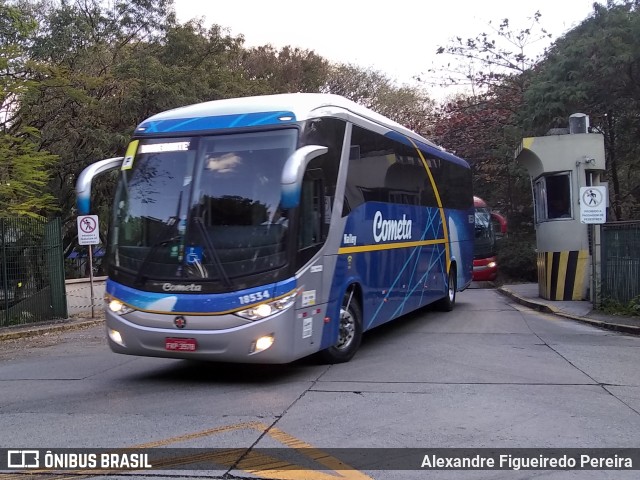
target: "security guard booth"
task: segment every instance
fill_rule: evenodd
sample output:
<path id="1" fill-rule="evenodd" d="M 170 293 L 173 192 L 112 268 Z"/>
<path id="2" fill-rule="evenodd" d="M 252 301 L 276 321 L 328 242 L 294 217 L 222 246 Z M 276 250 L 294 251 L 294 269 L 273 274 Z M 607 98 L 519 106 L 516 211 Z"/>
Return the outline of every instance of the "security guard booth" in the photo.
<path id="1" fill-rule="evenodd" d="M 580 188 L 600 185 L 601 174 L 605 169 L 604 137 L 600 134 L 589 133 L 589 117 L 583 114 L 574 114 L 569 118 L 569 129 L 552 129 L 546 136 L 524 138 L 515 155 L 516 161 L 528 171 L 532 184 L 537 245 L 537 257 L 539 297 L 551 300 L 579 300 L 588 299 L 592 261 L 593 239 L 590 245 L 589 226 L 580 222 Z"/>

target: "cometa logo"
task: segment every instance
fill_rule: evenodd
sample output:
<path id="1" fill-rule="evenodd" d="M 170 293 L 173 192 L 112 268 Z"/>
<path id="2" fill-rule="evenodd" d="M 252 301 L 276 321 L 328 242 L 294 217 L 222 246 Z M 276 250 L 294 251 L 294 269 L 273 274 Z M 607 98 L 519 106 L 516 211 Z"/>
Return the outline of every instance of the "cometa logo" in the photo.
<path id="1" fill-rule="evenodd" d="M 202 285 L 193 284 L 185 285 L 179 285 L 168 283 L 164 283 L 162 287 L 163 291 L 170 292 L 198 292 L 202 291 Z"/>
<path id="2" fill-rule="evenodd" d="M 400 240 L 410 240 L 412 237 L 412 221 L 406 219 L 406 215 L 403 215 L 402 220 L 384 220 L 381 212 L 377 211 L 374 216 L 373 225 L 373 234 L 375 242 L 393 241 Z"/>

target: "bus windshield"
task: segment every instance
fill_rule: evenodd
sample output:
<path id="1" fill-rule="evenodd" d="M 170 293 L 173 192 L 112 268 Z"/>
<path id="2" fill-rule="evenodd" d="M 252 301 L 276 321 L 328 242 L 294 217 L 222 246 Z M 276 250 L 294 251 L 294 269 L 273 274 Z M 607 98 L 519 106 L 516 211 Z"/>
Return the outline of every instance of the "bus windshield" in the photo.
<path id="1" fill-rule="evenodd" d="M 491 213 L 488 207 L 475 207 L 475 238 L 474 257 L 477 259 L 490 257 L 494 255 L 496 246 L 495 241 L 495 236 L 491 219 Z"/>
<path id="2" fill-rule="evenodd" d="M 280 208 L 281 177 L 284 164 L 296 147 L 297 129 L 198 137 L 158 138 L 141 140 L 132 163 L 123 167 L 115 200 L 109 255 L 110 270 L 131 273 L 137 285 L 149 279 L 168 281 L 210 281 L 219 285 L 216 290 L 227 291 L 247 286 L 246 278 L 284 267 L 287 262 L 286 251 L 288 224 L 285 211 Z"/>

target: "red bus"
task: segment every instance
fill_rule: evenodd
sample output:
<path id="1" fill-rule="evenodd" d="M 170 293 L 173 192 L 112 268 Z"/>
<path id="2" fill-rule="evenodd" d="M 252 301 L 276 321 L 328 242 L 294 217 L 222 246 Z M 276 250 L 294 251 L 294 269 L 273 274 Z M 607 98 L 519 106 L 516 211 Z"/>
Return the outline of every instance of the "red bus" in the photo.
<path id="1" fill-rule="evenodd" d="M 507 231 L 507 222 L 505 218 L 498 213 L 491 210 L 484 200 L 474 196 L 475 218 L 475 237 L 473 271 L 473 281 L 492 281 L 496 279 L 498 271 L 498 267 L 496 255 L 496 245 L 497 239 L 505 235 Z"/>

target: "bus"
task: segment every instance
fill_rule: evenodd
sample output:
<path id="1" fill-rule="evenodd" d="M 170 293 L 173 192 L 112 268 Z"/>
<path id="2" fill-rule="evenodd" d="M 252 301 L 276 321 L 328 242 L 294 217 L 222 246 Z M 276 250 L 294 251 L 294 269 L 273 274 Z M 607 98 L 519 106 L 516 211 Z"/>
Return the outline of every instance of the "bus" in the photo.
<path id="1" fill-rule="evenodd" d="M 473 269 L 473 281 L 492 281 L 496 279 L 498 273 L 497 252 L 497 241 L 507 233 L 507 221 L 503 216 L 496 212 L 492 211 L 484 200 L 474 195 L 475 219 L 475 239 Z"/>
<path id="2" fill-rule="evenodd" d="M 89 213 L 92 179 L 104 172 L 119 168 L 119 180 L 114 198 L 106 256 L 107 275 L 105 307 L 108 342 L 114 352 L 134 355 L 247 363 L 286 363 L 317 353 L 328 363 L 348 362 L 356 352 L 364 332 L 433 302 L 445 311 L 454 308 L 456 293 L 471 284 L 474 216 L 469 164 L 389 119 L 338 95 L 297 93 L 219 100 L 175 109 L 152 116 L 137 127 L 124 157 L 105 159 L 88 166 L 76 181 L 79 214 Z"/>

